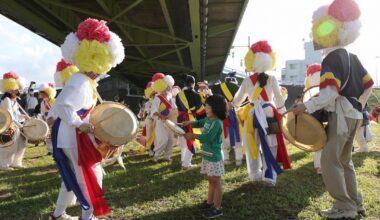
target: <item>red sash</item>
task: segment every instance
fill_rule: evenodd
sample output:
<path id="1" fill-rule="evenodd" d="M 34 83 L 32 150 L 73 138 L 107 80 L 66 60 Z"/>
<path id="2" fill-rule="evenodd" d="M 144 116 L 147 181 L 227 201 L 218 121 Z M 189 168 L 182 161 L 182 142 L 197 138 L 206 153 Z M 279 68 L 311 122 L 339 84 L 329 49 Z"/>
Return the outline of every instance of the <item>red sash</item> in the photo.
<path id="1" fill-rule="evenodd" d="M 97 178 L 92 168 L 94 165 L 102 160 L 102 156 L 96 149 L 87 133 L 80 133 L 78 128 L 76 130 L 76 134 L 78 149 L 78 164 L 81 168 L 87 189 L 92 205 L 94 209 L 94 213 L 96 216 L 109 214 L 110 210 L 103 198 L 104 193 L 98 183 Z M 88 109 L 84 114 L 80 116 L 81 119 L 85 118 L 89 113 L 92 109 Z"/>
<path id="2" fill-rule="evenodd" d="M 161 95 L 158 95 L 158 97 L 161 101 L 163 104 L 164 102 L 164 104 L 168 110 L 171 110 L 172 108 L 172 106 L 166 98 Z"/>

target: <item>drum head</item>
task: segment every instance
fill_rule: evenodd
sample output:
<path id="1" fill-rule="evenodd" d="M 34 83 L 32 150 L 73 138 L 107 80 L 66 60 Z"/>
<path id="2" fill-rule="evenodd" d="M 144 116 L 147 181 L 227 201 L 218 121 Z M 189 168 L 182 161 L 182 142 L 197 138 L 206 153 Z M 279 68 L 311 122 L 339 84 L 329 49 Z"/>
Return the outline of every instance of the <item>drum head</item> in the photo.
<path id="1" fill-rule="evenodd" d="M 90 122 L 94 127 L 94 134 L 96 138 L 105 143 L 118 146 L 126 144 L 134 138 L 138 130 L 138 122 L 136 117 L 132 111 L 125 106 L 119 103 L 113 102 L 105 102 L 95 107 L 91 114 L 90 118 Z"/>
<path id="2" fill-rule="evenodd" d="M 49 128 L 46 122 L 40 119 L 33 118 L 29 118 L 31 119 L 26 120 L 23 126 L 22 130 L 28 140 L 35 141 L 39 141 L 44 140 L 47 136 L 49 132 Z"/>
<path id="3" fill-rule="evenodd" d="M 305 102 L 309 100 L 311 98 L 319 95 L 319 86 L 316 86 L 312 87 L 305 91 L 303 95 L 303 102 Z"/>
<path id="4" fill-rule="evenodd" d="M 180 127 L 172 121 L 168 120 L 166 120 L 165 123 L 169 129 L 173 131 L 175 134 L 180 135 L 184 135 L 186 132 Z"/>
<path id="5" fill-rule="evenodd" d="M 302 150 L 310 152 L 314 152 L 320 150 L 326 145 L 327 137 L 325 130 L 321 123 L 312 116 L 306 113 L 296 116 L 292 112 L 288 112 L 284 117 L 282 121 L 282 129 L 285 136 L 291 143 Z"/>
<path id="6" fill-rule="evenodd" d="M 12 118 L 9 112 L 5 109 L 0 107 L 0 133 L 1 133 L 8 129 L 12 122 Z"/>

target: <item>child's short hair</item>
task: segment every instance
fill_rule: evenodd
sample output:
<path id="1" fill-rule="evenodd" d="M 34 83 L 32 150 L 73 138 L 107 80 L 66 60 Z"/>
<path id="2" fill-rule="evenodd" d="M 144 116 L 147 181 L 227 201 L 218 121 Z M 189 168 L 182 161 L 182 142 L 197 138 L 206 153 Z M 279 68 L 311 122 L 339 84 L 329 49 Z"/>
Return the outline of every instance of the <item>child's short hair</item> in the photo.
<path id="1" fill-rule="evenodd" d="M 222 120 L 226 119 L 227 115 L 227 105 L 226 101 L 224 97 L 220 95 L 214 95 L 207 98 L 205 103 L 211 107 L 213 112 L 215 116 Z"/>

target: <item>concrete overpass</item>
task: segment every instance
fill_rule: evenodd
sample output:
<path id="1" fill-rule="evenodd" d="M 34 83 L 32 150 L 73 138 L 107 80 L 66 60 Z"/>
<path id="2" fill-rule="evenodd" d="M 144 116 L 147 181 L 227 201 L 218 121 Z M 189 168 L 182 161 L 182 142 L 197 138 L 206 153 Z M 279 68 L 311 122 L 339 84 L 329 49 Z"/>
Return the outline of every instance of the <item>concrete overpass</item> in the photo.
<path id="1" fill-rule="evenodd" d="M 106 20 L 111 30 L 117 33 L 122 38 L 126 51 L 126 58 L 123 63 L 111 71 L 110 75 L 130 80 L 140 86 L 144 86 L 154 72 L 162 72 L 171 74 L 177 79 L 187 73 L 194 73 L 198 80 L 215 78 L 219 77 L 227 58 L 231 46 L 247 4 L 249 0 L 0 0 L 0 13 L 45 38 L 55 44 L 60 45 L 68 33 L 76 30 L 77 25 L 83 20 L 90 17 Z"/>

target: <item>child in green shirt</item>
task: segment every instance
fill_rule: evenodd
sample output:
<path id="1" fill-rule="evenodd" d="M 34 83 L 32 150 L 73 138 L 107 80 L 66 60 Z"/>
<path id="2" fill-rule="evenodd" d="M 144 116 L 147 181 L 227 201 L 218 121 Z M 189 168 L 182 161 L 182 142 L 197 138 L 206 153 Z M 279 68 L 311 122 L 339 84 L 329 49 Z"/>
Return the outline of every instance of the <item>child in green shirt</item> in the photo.
<path id="1" fill-rule="evenodd" d="M 202 217 L 209 218 L 214 218 L 223 215 L 221 208 L 222 194 L 223 196 L 222 182 L 221 178 L 224 174 L 224 170 L 223 155 L 221 147 L 222 145 L 223 121 L 226 117 L 227 113 L 227 104 L 223 96 L 217 95 L 207 97 L 205 110 L 207 117 L 201 120 L 192 122 L 189 121 L 181 123 L 183 127 L 191 124 L 194 128 L 202 128 L 202 134 L 199 135 L 191 133 L 187 133 L 183 136 L 187 139 L 199 139 L 202 144 L 202 158 L 201 173 L 207 175 L 209 184 L 207 201 L 205 201 L 198 207 L 204 212 Z"/>

